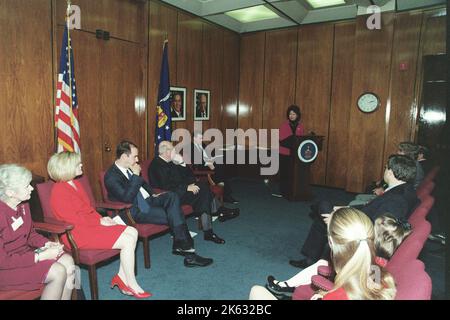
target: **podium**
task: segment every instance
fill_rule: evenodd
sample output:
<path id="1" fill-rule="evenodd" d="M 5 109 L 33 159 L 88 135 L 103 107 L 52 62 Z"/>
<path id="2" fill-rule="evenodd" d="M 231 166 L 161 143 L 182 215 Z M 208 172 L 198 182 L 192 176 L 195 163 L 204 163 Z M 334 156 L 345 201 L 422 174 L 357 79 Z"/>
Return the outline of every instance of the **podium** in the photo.
<path id="1" fill-rule="evenodd" d="M 306 136 L 292 136 L 292 142 L 290 150 L 291 155 L 289 167 L 291 174 L 289 175 L 289 179 L 287 183 L 288 188 L 286 198 L 290 201 L 310 201 L 313 197 L 310 184 L 310 168 L 318 154 L 322 149 L 324 136 L 312 135 Z"/>

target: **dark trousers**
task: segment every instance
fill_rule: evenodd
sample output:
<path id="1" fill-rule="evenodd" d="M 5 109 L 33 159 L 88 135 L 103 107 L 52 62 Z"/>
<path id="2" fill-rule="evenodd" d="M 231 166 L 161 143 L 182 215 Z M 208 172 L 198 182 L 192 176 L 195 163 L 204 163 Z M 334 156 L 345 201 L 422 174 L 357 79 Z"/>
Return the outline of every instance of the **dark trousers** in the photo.
<path id="1" fill-rule="evenodd" d="M 187 191 L 183 193 L 179 194 L 181 204 L 187 204 L 192 206 L 194 211 L 199 215 L 205 213 L 211 216 L 211 206 L 213 198 L 213 195 L 210 190 L 208 182 L 200 181 L 195 183 L 200 189 L 198 193 L 194 194 L 193 192 Z"/>
<path id="2" fill-rule="evenodd" d="M 168 225 L 174 237 L 174 245 L 183 247 L 183 249 L 188 249 L 189 247 L 193 247 L 193 242 L 186 224 L 185 218 L 180 205 L 180 199 L 176 193 L 172 192 L 167 192 L 155 197 L 151 196 L 145 200 L 149 206 L 144 209 L 141 205 L 141 210 L 134 210 L 133 219 L 138 223 L 146 223 L 162 225 Z"/>
<path id="3" fill-rule="evenodd" d="M 315 207 L 312 214 L 313 222 L 311 226 L 307 237 L 301 251 L 302 254 L 313 261 L 316 261 L 321 258 L 325 259 L 329 259 L 330 255 L 330 249 L 328 243 L 327 230 L 327 226 L 324 222 L 321 214 L 327 213 L 331 213 L 333 210 L 333 206 L 330 202 L 326 201 L 320 201 Z"/>
<path id="4" fill-rule="evenodd" d="M 212 180 L 217 184 L 221 182 L 225 183 L 224 184 L 224 197 L 228 197 L 231 196 L 232 192 L 230 184 L 225 172 L 225 165 L 223 164 L 214 164 L 215 168 L 214 171 L 214 175 L 211 176 Z"/>

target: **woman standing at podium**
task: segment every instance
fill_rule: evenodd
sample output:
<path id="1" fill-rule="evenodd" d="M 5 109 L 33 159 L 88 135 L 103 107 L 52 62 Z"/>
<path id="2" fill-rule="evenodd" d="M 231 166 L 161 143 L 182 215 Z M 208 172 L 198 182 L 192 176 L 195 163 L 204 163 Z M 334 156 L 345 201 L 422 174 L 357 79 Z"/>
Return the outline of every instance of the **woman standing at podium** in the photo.
<path id="1" fill-rule="evenodd" d="M 291 165 L 291 152 L 290 150 L 293 144 L 295 136 L 300 136 L 304 135 L 304 127 L 300 120 L 301 120 L 301 115 L 300 108 L 296 105 L 290 105 L 287 110 L 286 113 L 287 120 L 282 123 L 279 130 L 279 135 L 280 145 L 279 149 L 280 161 L 280 169 L 279 167 L 280 175 L 280 191 L 282 196 L 286 198 L 289 188 L 289 177 L 291 173 L 290 171 Z"/>

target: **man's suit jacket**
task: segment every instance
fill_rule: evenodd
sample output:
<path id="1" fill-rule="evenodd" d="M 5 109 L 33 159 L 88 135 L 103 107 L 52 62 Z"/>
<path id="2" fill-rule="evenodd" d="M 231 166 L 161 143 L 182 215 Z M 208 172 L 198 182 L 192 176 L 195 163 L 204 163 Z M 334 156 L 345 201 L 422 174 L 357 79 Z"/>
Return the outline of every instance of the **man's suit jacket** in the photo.
<path id="1" fill-rule="evenodd" d="M 423 168 L 420 163 L 419 161 L 415 161 L 416 165 L 416 176 L 414 182 L 414 188 L 417 189 L 424 179 L 425 176 Z"/>
<path id="2" fill-rule="evenodd" d="M 131 178 L 127 179 L 117 166 L 114 164 L 106 171 L 104 179 L 105 185 L 108 192 L 108 199 L 112 201 L 116 201 L 133 204 L 133 207 L 137 207 L 137 196 L 141 186 L 151 195 L 154 193 L 152 189 L 145 181 L 142 177 L 137 175 L 133 174 Z"/>
<path id="3" fill-rule="evenodd" d="M 153 187 L 171 191 L 177 193 L 180 197 L 187 192 L 187 187 L 191 184 L 196 182 L 195 176 L 192 171 L 188 166 L 184 167 L 180 165 L 177 165 L 172 162 L 167 162 L 158 156 L 152 160 L 152 161 L 148 169 L 148 174 L 150 182 Z"/>
<path id="4" fill-rule="evenodd" d="M 206 117 L 208 117 L 207 110 L 204 111 L 204 115 L 201 114 L 201 112 L 200 108 L 197 107 L 196 110 L 196 117 L 203 117 L 201 118 Z"/>
<path id="5" fill-rule="evenodd" d="M 183 117 L 183 113 L 181 112 L 180 112 L 179 116 L 175 110 L 171 109 L 171 117 L 174 118 L 179 118 Z"/>
<path id="6" fill-rule="evenodd" d="M 393 188 L 381 195 L 377 197 L 366 205 L 364 206 L 354 206 L 365 213 L 374 221 L 377 217 L 386 213 L 389 213 L 398 218 L 407 219 L 419 202 L 416 195 L 416 192 L 412 184 L 408 183 L 404 183 Z"/>

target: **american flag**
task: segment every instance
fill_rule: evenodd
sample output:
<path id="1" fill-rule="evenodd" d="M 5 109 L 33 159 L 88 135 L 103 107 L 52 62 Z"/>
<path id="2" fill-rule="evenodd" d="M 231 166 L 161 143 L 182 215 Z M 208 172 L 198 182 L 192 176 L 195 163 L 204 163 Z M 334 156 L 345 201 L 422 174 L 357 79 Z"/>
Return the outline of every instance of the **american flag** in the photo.
<path id="1" fill-rule="evenodd" d="M 78 118 L 78 103 L 75 78 L 74 69 L 74 64 L 73 51 L 71 46 L 71 42 L 67 25 L 66 26 L 64 32 L 60 61 L 60 67 L 58 77 L 55 116 L 55 121 L 57 140 L 57 152 L 68 151 L 80 153 L 80 132 Z"/>

